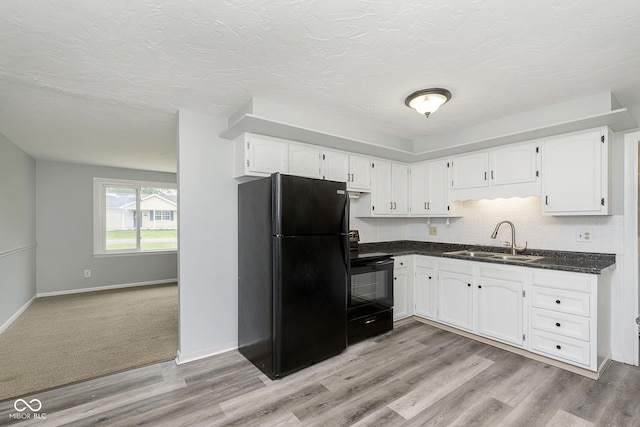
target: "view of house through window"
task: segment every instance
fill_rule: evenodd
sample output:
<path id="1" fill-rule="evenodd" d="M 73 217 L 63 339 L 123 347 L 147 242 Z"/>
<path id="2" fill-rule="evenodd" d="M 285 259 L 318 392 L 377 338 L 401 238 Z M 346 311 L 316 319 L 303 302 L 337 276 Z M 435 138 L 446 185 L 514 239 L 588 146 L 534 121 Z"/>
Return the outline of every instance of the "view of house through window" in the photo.
<path id="1" fill-rule="evenodd" d="M 149 187 L 123 184 L 113 185 L 109 182 L 101 186 L 103 199 L 104 217 L 102 224 L 103 252 L 113 252 L 144 251 L 177 250 L 177 226 L 178 222 L 177 207 L 177 190 L 172 188 Z"/>

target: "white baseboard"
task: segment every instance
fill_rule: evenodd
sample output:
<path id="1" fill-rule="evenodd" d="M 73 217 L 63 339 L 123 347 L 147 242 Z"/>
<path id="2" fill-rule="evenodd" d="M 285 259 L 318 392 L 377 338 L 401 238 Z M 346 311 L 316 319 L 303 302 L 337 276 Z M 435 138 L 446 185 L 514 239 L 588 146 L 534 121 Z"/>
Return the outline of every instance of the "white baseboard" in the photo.
<path id="1" fill-rule="evenodd" d="M 228 344 L 195 352 L 188 354 L 183 355 L 178 350 L 177 356 L 175 360 L 177 365 L 181 365 L 187 363 L 196 361 L 202 359 L 234 350 L 238 348 L 237 342 L 228 343 Z"/>
<path id="2" fill-rule="evenodd" d="M 97 291 L 101 291 L 134 287 L 156 285 L 175 282 L 179 282 L 177 278 L 173 279 L 169 279 L 156 281 L 150 281 L 116 285 L 112 285 L 97 287 L 78 289 L 69 290 L 38 293 L 37 292 L 36 297 L 44 297 L 64 295 Z"/>
<path id="3" fill-rule="evenodd" d="M 36 297 L 34 296 L 15 313 L 3 324 L 0 327 L 0 333 L 4 332 L 26 309 L 30 306 L 35 299 Z"/>

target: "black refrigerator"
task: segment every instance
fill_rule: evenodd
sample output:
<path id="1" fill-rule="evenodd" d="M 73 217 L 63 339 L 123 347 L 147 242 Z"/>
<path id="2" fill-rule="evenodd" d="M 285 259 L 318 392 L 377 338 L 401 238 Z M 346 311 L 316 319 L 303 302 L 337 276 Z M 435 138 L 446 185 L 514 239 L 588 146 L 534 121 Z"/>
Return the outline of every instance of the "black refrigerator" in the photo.
<path id="1" fill-rule="evenodd" d="M 238 350 L 271 379 L 279 378 L 342 352 L 346 347 L 346 318 L 349 265 L 349 201 L 345 183 L 277 174 L 266 178 L 238 184 Z"/>

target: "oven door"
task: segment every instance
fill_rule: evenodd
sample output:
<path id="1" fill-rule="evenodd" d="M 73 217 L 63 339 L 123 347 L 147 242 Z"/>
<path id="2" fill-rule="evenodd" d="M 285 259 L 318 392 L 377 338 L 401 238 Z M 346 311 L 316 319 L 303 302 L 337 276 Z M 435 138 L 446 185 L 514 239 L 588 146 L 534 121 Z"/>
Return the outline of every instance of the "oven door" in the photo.
<path id="1" fill-rule="evenodd" d="M 379 309 L 387 309 L 393 307 L 393 267 L 394 263 L 393 259 L 385 259 L 351 266 L 351 272 L 348 299 L 348 305 L 349 309 L 353 309 L 364 306 L 375 306 Z"/>

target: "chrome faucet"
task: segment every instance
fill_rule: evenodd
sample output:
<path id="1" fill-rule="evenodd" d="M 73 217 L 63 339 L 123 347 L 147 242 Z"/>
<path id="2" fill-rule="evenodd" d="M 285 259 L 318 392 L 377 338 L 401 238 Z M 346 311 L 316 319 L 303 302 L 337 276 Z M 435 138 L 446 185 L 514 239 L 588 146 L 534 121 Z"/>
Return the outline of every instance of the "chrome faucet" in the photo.
<path id="1" fill-rule="evenodd" d="M 496 239 L 498 231 L 501 225 L 506 223 L 510 225 L 512 234 L 511 247 L 511 254 L 515 256 L 518 250 L 523 251 L 527 248 L 527 241 L 524 248 L 517 248 L 516 244 L 515 231 L 515 227 L 513 223 L 509 221 L 505 220 L 498 223 L 490 237 L 493 239 Z"/>

